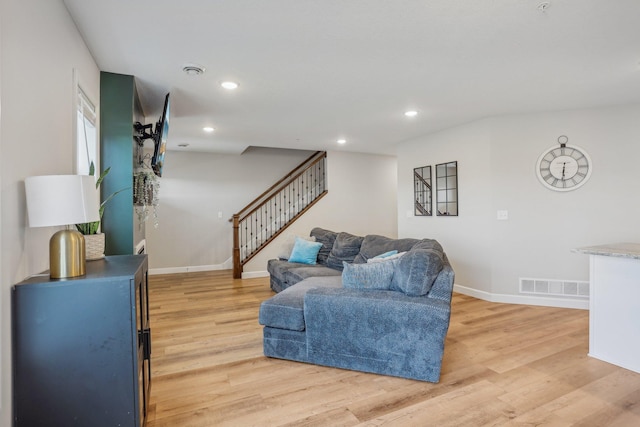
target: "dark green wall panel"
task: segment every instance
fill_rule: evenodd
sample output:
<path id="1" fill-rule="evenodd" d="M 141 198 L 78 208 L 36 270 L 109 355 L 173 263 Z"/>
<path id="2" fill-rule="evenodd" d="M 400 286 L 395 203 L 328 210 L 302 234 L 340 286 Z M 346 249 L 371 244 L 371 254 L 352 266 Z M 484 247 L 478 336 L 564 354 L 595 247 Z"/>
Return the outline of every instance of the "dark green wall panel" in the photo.
<path id="1" fill-rule="evenodd" d="M 102 224 L 102 229 L 105 234 L 106 242 L 105 255 L 111 255 L 134 254 L 134 239 L 135 231 L 132 181 L 134 165 L 135 145 L 133 138 L 133 124 L 141 115 L 134 78 L 133 76 L 101 72 L 100 131 L 101 149 L 101 170 L 111 167 L 110 172 L 102 183 L 101 188 L 101 196 L 102 200 L 117 191 L 124 190 L 106 204 Z"/>

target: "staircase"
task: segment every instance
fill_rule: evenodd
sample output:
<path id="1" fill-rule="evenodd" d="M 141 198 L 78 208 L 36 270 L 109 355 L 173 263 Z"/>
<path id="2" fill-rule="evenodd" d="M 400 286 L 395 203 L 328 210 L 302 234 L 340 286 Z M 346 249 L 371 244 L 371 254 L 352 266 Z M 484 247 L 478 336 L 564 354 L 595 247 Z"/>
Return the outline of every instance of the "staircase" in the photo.
<path id="1" fill-rule="evenodd" d="M 247 262 L 327 193 L 326 184 L 326 152 L 317 151 L 261 195 L 232 217 L 233 227 L 233 278 L 241 278 L 243 266 Z"/>

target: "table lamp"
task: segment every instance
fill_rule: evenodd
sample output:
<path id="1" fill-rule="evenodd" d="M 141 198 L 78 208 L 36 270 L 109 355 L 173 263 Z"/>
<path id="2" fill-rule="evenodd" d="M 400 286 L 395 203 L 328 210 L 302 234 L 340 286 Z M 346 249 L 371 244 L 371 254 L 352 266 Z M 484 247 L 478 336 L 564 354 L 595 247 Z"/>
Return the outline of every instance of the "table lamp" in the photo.
<path id="1" fill-rule="evenodd" d="M 75 229 L 70 229 L 69 225 L 91 222 L 100 220 L 99 211 L 99 198 L 94 177 L 86 175 L 50 175 L 29 177 L 25 179 L 26 200 L 30 227 L 39 227 L 67 225 L 67 229 L 58 231 L 51 237 L 49 250 L 50 264 L 50 277 L 57 279 L 76 277 L 85 275 L 85 243 L 83 235 Z"/>

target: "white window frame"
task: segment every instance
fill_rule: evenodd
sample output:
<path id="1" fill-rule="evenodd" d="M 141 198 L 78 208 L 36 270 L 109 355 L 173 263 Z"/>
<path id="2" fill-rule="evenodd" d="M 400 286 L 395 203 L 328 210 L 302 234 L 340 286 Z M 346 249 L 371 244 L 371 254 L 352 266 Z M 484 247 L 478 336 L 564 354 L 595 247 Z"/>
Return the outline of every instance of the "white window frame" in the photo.
<path id="1" fill-rule="evenodd" d="M 92 160 L 95 166 L 95 177 L 99 176 L 100 172 L 100 152 L 99 129 L 99 104 L 94 100 L 98 99 L 91 91 L 87 90 L 87 85 L 84 85 L 79 75 L 78 71 L 74 69 L 73 76 L 73 141 L 74 162 L 73 167 L 74 173 L 85 175 L 89 174 L 89 165 Z M 92 127 L 87 128 L 86 123 L 89 123 Z"/>

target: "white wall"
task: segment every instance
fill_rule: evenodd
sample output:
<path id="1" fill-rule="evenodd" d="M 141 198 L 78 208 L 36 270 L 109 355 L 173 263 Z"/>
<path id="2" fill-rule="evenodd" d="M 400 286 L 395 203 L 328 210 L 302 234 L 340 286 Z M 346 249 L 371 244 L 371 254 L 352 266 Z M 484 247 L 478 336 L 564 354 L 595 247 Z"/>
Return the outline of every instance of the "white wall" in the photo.
<path id="1" fill-rule="evenodd" d="M 490 213 L 492 189 L 490 167 L 490 127 L 486 121 L 480 121 L 439 133 L 424 139 L 404 144 L 398 150 L 398 233 L 400 237 L 433 238 L 441 243 L 454 265 L 457 283 L 467 283 L 472 282 L 481 290 L 490 291 L 491 279 L 491 235 L 489 229 L 492 217 Z M 451 216 L 441 217 L 413 216 L 413 168 L 432 165 L 432 182 L 435 182 L 435 164 L 458 161 L 458 179 L 459 217 Z"/>
<path id="2" fill-rule="evenodd" d="M 344 231 L 357 235 L 376 234 L 397 238 L 397 193 L 396 157 L 390 156 L 352 153 L 336 151 L 330 151 L 327 158 L 328 186 L 328 194 L 292 225 L 268 247 L 263 250 L 244 266 L 243 277 L 265 275 L 267 261 L 276 257 L 283 240 L 290 234 L 308 236 L 311 229 L 317 227 L 338 231 Z"/>
<path id="3" fill-rule="evenodd" d="M 151 220 L 147 220 L 146 237 L 151 269 L 153 274 L 186 271 L 231 268 L 232 244 L 232 225 L 227 221 L 230 217 L 309 156 L 313 152 L 303 151 L 253 148 L 241 156 L 236 155 L 168 152 L 160 189 L 159 228 L 155 229 Z M 275 257 L 282 239 L 289 233 L 306 235 L 316 226 L 363 235 L 374 233 L 395 237 L 397 230 L 396 199 L 396 157 L 342 152 L 328 152 L 327 165 L 329 193 L 270 245 L 245 265 L 244 272 L 250 275 L 265 275 L 267 260 Z M 218 212 L 223 212 L 222 219 L 218 218 Z"/>
<path id="4" fill-rule="evenodd" d="M 0 202 L 0 234 L 1 238 L 0 263 L 0 313 L 1 399 L 0 426 L 11 426 L 11 345 L 10 290 L 13 284 L 32 274 L 48 269 L 48 240 L 55 230 L 51 228 L 31 229 L 26 227 L 26 211 L 23 179 L 33 175 L 74 173 L 73 131 L 74 115 L 72 104 L 74 94 L 72 70 L 77 69 L 86 88 L 95 95 L 94 102 L 99 102 L 99 71 L 95 63 L 61 1 L 40 0 L 20 1 L 0 0 L 0 112 L 0 182 L 2 186 Z"/>
<path id="5" fill-rule="evenodd" d="M 575 247 L 623 241 L 640 241 L 640 228 L 637 224 L 640 216 L 640 171 L 636 163 L 640 157 L 640 105 L 508 116 L 486 119 L 407 142 L 400 147 L 398 158 L 399 236 L 434 237 L 441 241 L 454 266 L 457 285 L 469 288 L 496 300 L 519 301 L 518 280 L 521 276 L 565 280 L 588 280 L 588 257 L 570 252 Z M 458 160 L 460 217 L 406 217 L 406 211 L 411 210 L 413 197 L 411 172 L 413 167 Z M 543 150 L 556 144 L 559 135 L 568 135 L 569 144 L 581 146 L 591 155 L 594 173 L 584 186 L 574 191 L 562 193 L 548 190 L 539 183 L 535 174 L 536 161 Z M 508 221 L 496 221 L 496 210 L 508 210 Z"/>
<path id="6" fill-rule="evenodd" d="M 251 148 L 241 155 L 196 153 L 172 151 L 167 153 L 163 175 L 161 179 L 158 211 L 159 225 L 156 229 L 151 218 L 146 225 L 146 238 L 151 270 L 155 273 L 231 268 L 229 262 L 232 252 L 232 224 L 228 220 L 237 212 L 311 155 L 311 151 Z M 222 212 L 222 218 L 218 218 L 218 212 Z"/>

